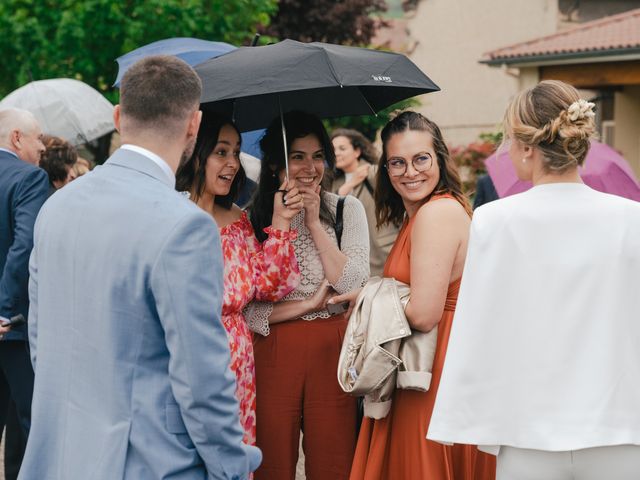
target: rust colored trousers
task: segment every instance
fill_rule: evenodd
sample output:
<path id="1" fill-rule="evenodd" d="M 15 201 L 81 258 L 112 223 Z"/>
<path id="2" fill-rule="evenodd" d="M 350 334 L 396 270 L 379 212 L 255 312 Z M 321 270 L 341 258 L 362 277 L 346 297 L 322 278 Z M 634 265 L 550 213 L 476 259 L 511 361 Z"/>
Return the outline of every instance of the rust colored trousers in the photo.
<path id="1" fill-rule="evenodd" d="M 312 321 L 298 320 L 272 325 L 270 334 L 266 337 L 256 335 L 254 342 L 257 390 L 257 444 L 263 451 L 263 462 L 255 475 L 255 480 L 294 480 L 299 448 L 300 431 L 303 430 L 303 445 L 307 480 L 335 480 L 348 479 L 356 443 L 356 400 L 342 392 L 337 381 L 337 364 L 347 322 L 344 316 L 340 315 L 325 319 L 317 319 Z"/>

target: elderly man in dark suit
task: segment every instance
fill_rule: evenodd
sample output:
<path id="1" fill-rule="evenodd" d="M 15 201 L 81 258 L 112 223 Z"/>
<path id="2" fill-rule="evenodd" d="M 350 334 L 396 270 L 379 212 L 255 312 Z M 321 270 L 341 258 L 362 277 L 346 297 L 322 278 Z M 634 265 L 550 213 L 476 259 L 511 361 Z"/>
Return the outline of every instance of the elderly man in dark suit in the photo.
<path id="1" fill-rule="evenodd" d="M 37 214 L 47 197 L 48 181 L 46 173 L 37 167 L 41 155 L 45 148 L 41 140 L 41 131 L 38 123 L 31 113 L 16 109 L 0 110 L 0 317 L 8 318 L 20 314 L 28 316 L 28 262 L 33 243 L 33 229 Z M 6 420 L 7 408 L 10 401 L 14 403 L 20 427 L 15 431 L 9 431 L 7 437 L 12 448 L 6 451 L 6 479 L 16 478 L 30 424 L 30 414 L 33 385 L 33 370 L 30 362 L 25 325 L 11 329 L 0 326 L 0 431 Z M 5 322 L 0 319 L 0 325 Z"/>

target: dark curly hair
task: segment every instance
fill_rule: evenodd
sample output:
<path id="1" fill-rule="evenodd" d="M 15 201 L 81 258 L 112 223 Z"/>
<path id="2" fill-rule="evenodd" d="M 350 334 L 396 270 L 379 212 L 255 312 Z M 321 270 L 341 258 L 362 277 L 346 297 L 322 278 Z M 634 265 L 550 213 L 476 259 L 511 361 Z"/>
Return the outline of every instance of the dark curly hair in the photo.
<path id="1" fill-rule="evenodd" d="M 78 156 L 77 151 L 73 145 L 61 138 L 44 134 L 42 140 L 46 148 L 40 159 L 39 165 L 48 175 L 50 184 L 53 186 L 55 182 L 64 182 L 67 178 L 69 169 L 73 167 L 77 160 Z"/>

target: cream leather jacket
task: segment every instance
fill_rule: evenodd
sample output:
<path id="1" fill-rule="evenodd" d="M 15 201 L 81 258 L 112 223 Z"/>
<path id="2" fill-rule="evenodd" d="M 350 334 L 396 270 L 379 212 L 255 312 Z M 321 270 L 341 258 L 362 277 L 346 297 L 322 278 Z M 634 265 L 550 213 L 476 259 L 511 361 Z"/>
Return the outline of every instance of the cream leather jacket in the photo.
<path id="1" fill-rule="evenodd" d="M 431 372 L 437 341 L 437 327 L 426 333 L 412 330 L 404 314 L 404 308 L 409 300 L 410 286 L 391 278 L 372 277 L 365 286 L 358 297 L 348 323 L 340 355 L 338 367 L 338 381 L 343 391 L 355 395 L 364 395 L 364 416 L 377 419 L 385 417 L 390 409 L 392 395 L 395 388 L 411 389 L 428 391 L 431 380 Z"/>

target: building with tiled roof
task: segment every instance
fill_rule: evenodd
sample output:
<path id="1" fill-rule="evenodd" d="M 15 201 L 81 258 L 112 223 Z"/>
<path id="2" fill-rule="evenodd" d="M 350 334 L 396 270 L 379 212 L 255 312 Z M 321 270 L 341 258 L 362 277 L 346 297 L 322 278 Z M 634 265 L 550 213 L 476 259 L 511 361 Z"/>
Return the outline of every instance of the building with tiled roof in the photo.
<path id="1" fill-rule="evenodd" d="M 537 65 L 581 61 L 585 59 L 597 61 L 599 57 L 609 57 L 614 56 L 621 60 L 640 60 L 640 9 L 633 10 L 586 23 L 567 30 L 494 50 L 486 53 L 481 62 L 491 65 L 525 65 L 534 61 Z"/>
<path id="2" fill-rule="evenodd" d="M 597 122 L 602 140 L 622 152 L 640 177 L 640 8 L 584 23 L 562 31 L 491 50 L 480 59 L 481 63 L 517 72 L 521 89 L 545 79 L 556 79 L 564 81 L 587 91 L 586 96 L 596 103 Z"/>
<path id="3" fill-rule="evenodd" d="M 581 89 L 583 96 L 597 104 L 597 119 L 602 139 L 622 153 L 640 177 L 640 0 L 461 0 L 415 0 L 416 8 L 407 16 L 405 44 L 411 45 L 409 55 L 443 90 L 423 97 L 421 111 L 438 123 L 450 145 L 462 145 L 474 142 L 481 133 L 500 130 L 505 107 L 515 93 L 544 79 L 553 78 L 566 81 Z"/>

